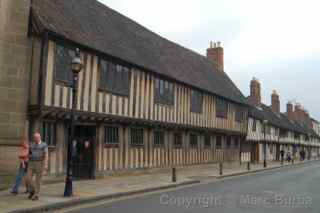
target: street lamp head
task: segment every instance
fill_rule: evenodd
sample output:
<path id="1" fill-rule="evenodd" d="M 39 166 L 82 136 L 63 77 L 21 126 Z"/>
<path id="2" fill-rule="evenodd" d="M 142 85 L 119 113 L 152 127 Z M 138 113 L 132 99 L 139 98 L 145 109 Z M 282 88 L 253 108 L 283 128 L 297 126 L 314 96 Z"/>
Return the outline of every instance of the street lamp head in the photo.
<path id="1" fill-rule="evenodd" d="M 72 60 L 71 65 L 71 69 L 73 73 L 77 74 L 82 70 L 83 66 L 80 56 L 80 51 L 77 47 L 76 51 L 75 56 Z"/>

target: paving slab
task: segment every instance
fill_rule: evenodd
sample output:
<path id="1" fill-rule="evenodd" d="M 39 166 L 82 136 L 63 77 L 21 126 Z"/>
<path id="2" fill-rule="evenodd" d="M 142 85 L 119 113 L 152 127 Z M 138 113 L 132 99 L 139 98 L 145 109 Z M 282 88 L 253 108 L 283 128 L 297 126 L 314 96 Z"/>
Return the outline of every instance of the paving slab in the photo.
<path id="1" fill-rule="evenodd" d="M 26 194 L 20 194 L 16 196 L 11 195 L 8 191 L 4 191 L 0 192 L 0 212 L 42 212 L 46 210 L 52 210 L 79 204 L 101 200 L 114 198 L 164 189 L 181 186 L 182 185 L 199 183 L 201 181 L 208 181 L 220 178 L 262 171 L 266 170 L 262 164 L 251 164 L 251 171 L 247 171 L 247 163 L 228 164 L 228 163 L 223 164 L 223 175 L 219 175 L 219 164 L 214 164 L 196 165 L 177 168 L 177 182 L 173 183 L 171 180 L 171 176 L 170 169 L 146 174 L 135 174 L 119 176 L 110 176 L 102 179 L 81 181 L 74 181 L 74 196 L 70 198 L 63 197 L 64 183 L 43 184 L 40 195 L 40 200 L 36 201 L 32 201 L 28 199 Z M 267 170 L 281 167 L 282 166 L 290 166 L 292 163 L 285 163 L 282 165 L 278 162 L 268 162 Z"/>

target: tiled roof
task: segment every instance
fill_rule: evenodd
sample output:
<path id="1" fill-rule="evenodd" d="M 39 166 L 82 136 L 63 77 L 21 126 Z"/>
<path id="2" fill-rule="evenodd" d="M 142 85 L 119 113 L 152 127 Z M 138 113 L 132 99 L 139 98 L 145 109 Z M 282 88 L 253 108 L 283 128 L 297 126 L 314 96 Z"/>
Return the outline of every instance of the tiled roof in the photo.
<path id="1" fill-rule="evenodd" d="M 270 107 L 264 104 L 261 104 L 257 106 L 252 106 L 249 110 L 249 116 L 262 121 L 263 120 L 268 120 L 268 123 L 279 128 L 280 128 L 296 132 L 303 134 L 316 136 L 316 133 L 310 128 L 305 125 L 301 124 L 298 123 L 294 121 L 290 121 L 284 113 L 281 113 L 277 114 L 272 111 Z"/>
<path id="2" fill-rule="evenodd" d="M 131 64 L 177 81 L 241 104 L 247 104 L 246 99 L 226 74 L 217 70 L 216 65 L 203 56 L 195 52 L 168 40 L 147 29 L 130 19 L 95 0 L 33 0 L 33 16 L 39 22 L 43 29 L 58 35 L 63 38 L 75 42 L 104 54 L 118 58 Z"/>

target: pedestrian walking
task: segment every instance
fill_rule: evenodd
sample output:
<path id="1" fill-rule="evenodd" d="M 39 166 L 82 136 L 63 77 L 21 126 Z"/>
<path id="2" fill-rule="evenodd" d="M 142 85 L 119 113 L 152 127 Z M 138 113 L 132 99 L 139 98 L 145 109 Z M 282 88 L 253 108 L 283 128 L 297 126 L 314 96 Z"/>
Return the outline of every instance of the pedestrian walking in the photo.
<path id="1" fill-rule="evenodd" d="M 306 156 L 305 150 L 302 150 L 302 161 L 306 160 L 305 159 L 305 154 Z"/>
<path id="2" fill-rule="evenodd" d="M 28 183 L 30 187 L 30 193 L 28 198 L 33 200 L 37 200 L 39 199 L 39 195 L 41 184 L 43 174 L 44 175 L 46 175 L 48 167 L 48 147 L 46 143 L 42 141 L 41 142 L 41 137 L 40 133 L 35 133 L 34 136 L 34 142 L 30 145 L 29 166 L 27 176 Z M 32 180 L 34 175 L 35 177 L 35 182 Z"/>
<path id="3" fill-rule="evenodd" d="M 287 152 L 287 154 L 286 158 L 287 162 L 291 162 L 291 153 L 289 152 Z"/>
<path id="4" fill-rule="evenodd" d="M 22 137 L 21 138 L 21 142 L 18 156 L 20 164 L 19 163 L 19 168 L 18 173 L 16 176 L 15 182 L 10 192 L 14 195 L 17 195 L 19 191 L 19 188 L 27 172 L 28 167 L 29 149 L 29 144 L 26 137 L 24 136 Z M 28 193 L 28 188 L 27 181 L 25 181 L 26 183 L 26 193 Z"/>
<path id="5" fill-rule="evenodd" d="M 281 159 L 281 163 L 283 163 L 284 159 L 284 151 L 283 148 L 280 152 Z"/>

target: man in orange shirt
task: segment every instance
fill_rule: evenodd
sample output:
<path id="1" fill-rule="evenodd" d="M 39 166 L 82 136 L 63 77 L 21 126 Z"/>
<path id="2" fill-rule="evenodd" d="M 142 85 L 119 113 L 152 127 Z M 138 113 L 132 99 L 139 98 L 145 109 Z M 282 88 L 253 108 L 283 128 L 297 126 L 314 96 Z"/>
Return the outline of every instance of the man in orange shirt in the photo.
<path id="1" fill-rule="evenodd" d="M 22 180 L 25 176 L 27 172 L 28 165 L 29 151 L 29 145 L 27 140 L 26 137 L 23 136 L 21 139 L 21 143 L 19 152 L 19 156 L 20 164 L 18 173 L 16 177 L 15 183 L 11 191 L 12 194 L 14 195 L 18 194 L 18 190 L 20 185 L 21 185 Z M 28 193 L 28 187 L 26 184 L 27 191 Z"/>

